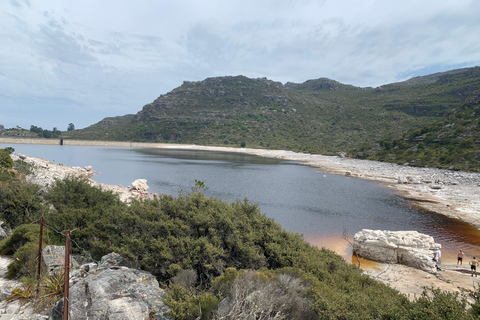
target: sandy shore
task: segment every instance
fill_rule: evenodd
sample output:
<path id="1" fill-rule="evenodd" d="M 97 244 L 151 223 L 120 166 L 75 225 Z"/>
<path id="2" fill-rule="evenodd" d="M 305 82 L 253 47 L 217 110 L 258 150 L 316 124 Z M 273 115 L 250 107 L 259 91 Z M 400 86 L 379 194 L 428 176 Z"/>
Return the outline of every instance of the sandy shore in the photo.
<path id="1" fill-rule="evenodd" d="M 274 150 L 186 145 L 141 143 L 92 141 L 65 140 L 70 145 L 91 145 L 180 149 L 201 150 L 244 153 L 266 157 L 297 161 L 303 164 L 315 167 L 324 172 L 343 175 L 380 182 L 384 186 L 392 189 L 414 202 L 420 207 L 450 217 L 462 220 L 480 229 L 480 174 L 453 171 L 431 168 L 420 168 L 373 161 L 345 158 L 334 156 L 315 155 L 279 150 Z M 454 264 L 445 266 L 443 271 L 433 274 L 403 266 L 382 264 L 375 264 L 365 270 L 371 276 L 395 288 L 411 297 L 419 296 L 425 286 L 433 286 L 450 291 L 459 291 L 463 288 L 472 289 L 474 284 L 478 286 L 477 278 L 471 278 L 466 268 L 457 268 Z M 91 168 L 69 167 L 48 162 L 47 160 L 25 156 L 26 161 L 36 163 L 40 167 L 32 181 L 41 184 L 47 184 L 53 181 L 52 177 L 61 178 L 71 174 L 82 175 L 90 178 L 94 173 Z M 123 200 L 127 201 L 130 197 L 138 197 L 138 193 L 133 194 L 131 189 L 118 186 L 102 185 L 92 181 L 92 184 L 96 184 L 120 194 Z M 32 140 L 22 140 L 0 138 L 0 143 L 35 143 L 36 139 Z M 46 140 L 52 144 L 52 140 Z"/>

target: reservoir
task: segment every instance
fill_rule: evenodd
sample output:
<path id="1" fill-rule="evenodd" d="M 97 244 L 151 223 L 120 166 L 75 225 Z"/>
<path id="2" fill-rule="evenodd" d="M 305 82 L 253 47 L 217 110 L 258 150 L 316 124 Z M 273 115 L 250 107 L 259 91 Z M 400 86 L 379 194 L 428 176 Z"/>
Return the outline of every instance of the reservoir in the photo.
<path id="1" fill-rule="evenodd" d="M 288 231 L 302 234 L 307 241 L 314 245 L 334 250 L 349 261 L 352 253 L 347 241 L 341 237 L 345 233 L 351 239 L 355 233 L 362 229 L 399 230 L 413 230 L 430 235 L 443 247 L 444 262 L 456 264 L 456 252 L 463 250 L 469 257 L 480 253 L 480 232 L 475 228 L 459 220 L 416 209 L 407 201 L 377 183 L 352 177 L 327 174 L 317 169 L 291 161 L 261 157 L 247 154 L 210 151 L 142 148 L 12 144 L 0 144 L 0 148 L 11 146 L 18 153 L 40 158 L 60 164 L 83 167 L 90 164 L 97 173 L 92 180 L 108 184 L 128 186 L 136 179 L 146 179 L 152 193 L 175 195 L 189 193 L 197 180 L 202 181 L 208 189 L 203 193 L 230 202 L 247 198 L 250 202 L 258 203 L 262 213 L 273 219 Z"/>

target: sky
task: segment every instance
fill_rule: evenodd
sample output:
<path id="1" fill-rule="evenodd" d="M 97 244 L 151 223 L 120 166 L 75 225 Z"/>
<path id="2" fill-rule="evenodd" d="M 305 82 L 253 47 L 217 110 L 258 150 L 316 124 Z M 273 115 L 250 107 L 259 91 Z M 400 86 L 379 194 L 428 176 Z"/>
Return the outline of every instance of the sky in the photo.
<path id="1" fill-rule="evenodd" d="M 137 113 L 142 107 L 179 86 L 185 81 L 200 81 L 210 77 L 243 75 L 252 78 L 265 77 L 273 81 L 298 83 L 324 77 L 360 87 L 374 87 L 432 73 L 480 65 L 480 0 L 451 0 L 361 0 L 227 0 L 168 0 L 0 0 L 0 123 L 7 128 L 18 126 L 28 129 L 33 125 L 51 130 L 55 127 L 63 132 L 71 122 L 78 129 L 94 124 L 104 118 Z"/>

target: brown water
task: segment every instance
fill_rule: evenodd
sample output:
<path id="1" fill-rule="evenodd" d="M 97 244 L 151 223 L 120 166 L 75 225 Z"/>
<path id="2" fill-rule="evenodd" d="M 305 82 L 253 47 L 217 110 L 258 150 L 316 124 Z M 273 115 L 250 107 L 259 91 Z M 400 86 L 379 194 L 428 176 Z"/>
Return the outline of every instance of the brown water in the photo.
<path id="1" fill-rule="evenodd" d="M 204 151 L 109 147 L 38 145 L 5 145 L 0 147 L 13 146 L 18 152 L 60 163 L 77 166 L 92 165 L 95 171 L 101 172 L 93 178 L 102 183 L 127 186 L 139 178 L 146 178 L 152 192 L 176 195 L 180 192 L 190 192 L 195 180 L 202 180 L 208 188 L 204 193 L 230 202 L 247 197 L 252 202 L 258 203 L 261 210 L 288 231 L 303 234 L 305 239 L 314 245 L 334 250 L 348 261 L 352 260 L 352 253 L 347 241 L 341 238 L 344 231 L 352 238 L 354 234 L 364 228 L 396 231 L 403 230 L 413 230 L 430 235 L 443 247 L 443 263 L 456 263 L 457 250 L 463 250 L 467 256 L 480 255 L 480 231 L 464 222 L 434 213 L 416 209 L 407 201 L 373 182 L 350 177 L 321 173 L 318 169 L 283 160 L 265 158 L 246 154 Z"/>

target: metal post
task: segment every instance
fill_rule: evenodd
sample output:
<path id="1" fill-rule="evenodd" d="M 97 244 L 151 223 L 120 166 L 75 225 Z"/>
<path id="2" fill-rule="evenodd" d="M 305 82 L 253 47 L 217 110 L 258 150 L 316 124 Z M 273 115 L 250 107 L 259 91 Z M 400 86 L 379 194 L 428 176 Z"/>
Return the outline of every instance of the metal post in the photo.
<path id="1" fill-rule="evenodd" d="M 69 277 L 70 255 L 70 231 L 66 231 L 65 242 L 65 258 L 64 262 L 65 264 L 64 285 L 64 291 L 63 320 L 68 320 L 68 312 L 69 290 Z"/>
<path id="2" fill-rule="evenodd" d="M 40 279 L 41 271 L 42 253 L 42 249 L 43 231 L 43 227 L 44 223 L 43 221 L 43 217 L 41 217 L 40 222 L 40 231 L 39 240 L 38 259 L 37 280 L 39 281 Z"/>

